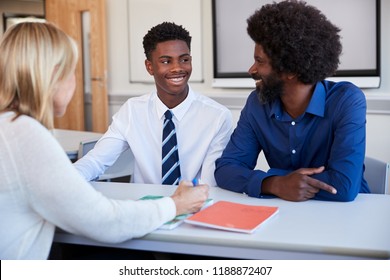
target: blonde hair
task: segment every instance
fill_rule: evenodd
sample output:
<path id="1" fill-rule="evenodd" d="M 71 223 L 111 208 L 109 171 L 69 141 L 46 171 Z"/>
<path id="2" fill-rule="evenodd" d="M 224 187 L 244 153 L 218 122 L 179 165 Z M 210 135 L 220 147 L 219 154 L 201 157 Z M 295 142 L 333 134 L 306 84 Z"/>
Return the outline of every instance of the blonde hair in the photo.
<path id="1" fill-rule="evenodd" d="M 73 39 L 51 23 L 27 22 L 12 25 L 4 34 L 0 46 L 0 112 L 10 110 L 16 112 L 16 118 L 21 115 L 27 115 L 36 119 L 49 129 L 53 128 L 53 96 L 59 83 L 67 78 L 74 72 L 78 57 L 77 45 Z"/>

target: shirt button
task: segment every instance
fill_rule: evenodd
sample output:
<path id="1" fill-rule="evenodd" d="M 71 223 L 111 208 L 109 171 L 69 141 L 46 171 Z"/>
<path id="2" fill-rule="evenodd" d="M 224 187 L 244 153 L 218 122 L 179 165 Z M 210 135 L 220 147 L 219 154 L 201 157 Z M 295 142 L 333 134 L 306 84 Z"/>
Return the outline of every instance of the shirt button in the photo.
<path id="1" fill-rule="evenodd" d="M 292 121 L 291 124 L 292 125 L 294 126 L 296 124 L 295 121 Z"/>
<path id="2" fill-rule="evenodd" d="M 294 148 L 291 152 L 293 153 L 291 154 L 295 154 L 296 152 L 296 150 Z"/>

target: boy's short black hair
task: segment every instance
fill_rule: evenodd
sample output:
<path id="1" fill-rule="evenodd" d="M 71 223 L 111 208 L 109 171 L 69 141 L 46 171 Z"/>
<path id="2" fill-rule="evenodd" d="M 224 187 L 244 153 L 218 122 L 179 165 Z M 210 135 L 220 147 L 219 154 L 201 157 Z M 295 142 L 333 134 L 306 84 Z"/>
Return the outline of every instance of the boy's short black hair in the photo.
<path id="1" fill-rule="evenodd" d="M 150 29 L 143 39 L 143 45 L 145 54 L 147 59 L 150 59 L 152 51 L 156 49 L 157 44 L 163 42 L 171 40 L 180 40 L 185 41 L 189 49 L 191 44 L 191 37 L 188 31 L 181 26 L 176 24 L 172 22 L 164 22 L 157 25 Z"/>

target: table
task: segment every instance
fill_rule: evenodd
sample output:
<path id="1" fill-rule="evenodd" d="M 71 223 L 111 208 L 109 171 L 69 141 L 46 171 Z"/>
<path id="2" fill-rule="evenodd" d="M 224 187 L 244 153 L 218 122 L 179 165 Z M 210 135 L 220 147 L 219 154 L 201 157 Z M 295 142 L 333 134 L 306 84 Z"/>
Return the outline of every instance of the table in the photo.
<path id="1" fill-rule="evenodd" d="M 103 134 L 94 132 L 84 131 L 71 130 L 59 129 L 54 129 L 50 131 L 59 142 L 66 152 L 70 160 L 74 161 L 77 160 L 79 147 L 81 141 L 90 140 L 95 140 L 100 139 Z"/>
<path id="2" fill-rule="evenodd" d="M 230 232 L 183 224 L 173 230 L 157 230 L 141 238 L 129 240 L 119 244 L 105 244 L 82 237 L 59 231 L 55 235 L 54 242 L 112 247 L 199 255 L 246 259 L 390 259 L 390 195 L 368 194 L 361 194 L 352 202 L 331 202 L 310 200 L 305 202 L 289 202 L 277 198 L 271 199 L 257 199 L 215 187 L 210 189 L 210 196 L 214 201 L 223 200 L 228 200 L 246 204 L 278 206 L 280 211 L 252 234 Z M 116 199 L 137 199 L 147 194 L 169 195 L 173 193 L 175 186 L 170 186 L 117 183 L 93 182 L 94 187 L 108 197 Z"/>

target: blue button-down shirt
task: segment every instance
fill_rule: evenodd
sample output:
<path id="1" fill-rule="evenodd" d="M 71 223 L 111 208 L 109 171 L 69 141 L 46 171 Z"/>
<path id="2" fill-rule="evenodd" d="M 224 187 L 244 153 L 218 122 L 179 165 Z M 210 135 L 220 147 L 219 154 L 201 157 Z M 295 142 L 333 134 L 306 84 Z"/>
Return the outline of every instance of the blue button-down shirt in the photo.
<path id="1" fill-rule="evenodd" d="M 363 176 L 366 138 L 366 100 L 363 92 L 351 83 L 345 82 L 336 83 L 327 81 L 317 83 L 309 105 L 301 116 L 293 118 L 283 110 L 280 100 L 266 104 L 259 103 L 256 91 L 251 93 L 243 109 L 237 126 L 221 158 L 217 160 L 215 175 L 217 183 L 220 187 L 239 192 L 243 192 L 254 197 L 261 197 L 261 185 L 263 180 L 270 176 L 282 176 L 300 168 L 304 168 L 325 166 L 326 171 L 311 176 L 337 188 L 336 195 L 320 190 L 314 199 L 341 201 L 352 201 L 359 192 L 370 192 Z M 267 172 L 260 170 L 254 170 L 257 162 L 258 156 L 262 150 L 270 168 Z"/>

